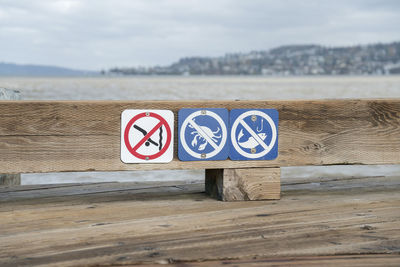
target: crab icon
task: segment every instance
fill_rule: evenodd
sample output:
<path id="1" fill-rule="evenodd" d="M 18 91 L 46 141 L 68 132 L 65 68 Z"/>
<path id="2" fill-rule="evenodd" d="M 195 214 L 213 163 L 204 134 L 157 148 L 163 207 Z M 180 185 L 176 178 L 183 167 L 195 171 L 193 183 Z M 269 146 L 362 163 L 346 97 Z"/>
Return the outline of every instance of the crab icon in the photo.
<path id="1" fill-rule="evenodd" d="M 209 142 L 196 130 L 195 130 L 191 132 L 191 135 L 194 135 L 190 145 L 195 148 L 198 144 L 198 149 L 199 151 L 203 151 Z M 220 129 L 218 126 L 216 131 L 213 131 L 209 128 L 205 126 L 200 126 L 199 124 L 199 127 L 202 131 L 205 134 L 213 141 L 216 143 L 222 136 L 221 134 L 218 135 L 219 131 L 220 133 Z M 195 128 L 193 126 L 189 124 L 188 126 L 193 129 Z"/>
<path id="2" fill-rule="evenodd" d="M 178 156 L 181 161 L 226 160 L 229 152 L 227 143 L 228 137 L 227 125 L 229 122 L 229 113 L 227 109 L 219 108 L 195 108 L 185 108 L 179 110 L 178 117 L 178 127 L 179 131 L 178 142 Z"/>

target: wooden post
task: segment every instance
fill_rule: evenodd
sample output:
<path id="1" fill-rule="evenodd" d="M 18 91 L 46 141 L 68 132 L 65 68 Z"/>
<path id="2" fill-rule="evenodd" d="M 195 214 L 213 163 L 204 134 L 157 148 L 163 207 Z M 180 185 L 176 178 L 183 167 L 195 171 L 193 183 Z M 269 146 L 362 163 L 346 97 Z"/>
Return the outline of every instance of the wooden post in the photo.
<path id="1" fill-rule="evenodd" d="M 0 186 L 9 186 L 20 185 L 21 183 L 20 174 L 0 174 Z M 0 88 L 0 100 L 19 100 L 20 98 L 20 92 L 15 90 L 11 90 L 3 88 Z M 0 167 L 0 172 L 1 170 L 1 165 Z"/>
<path id="2" fill-rule="evenodd" d="M 206 171 L 205 190 L 208 195 L 223 201 L 254 200 L 265 200 L 280 199 L 280 168 L 248 168 L 244 169 L 207 169 Z"/>

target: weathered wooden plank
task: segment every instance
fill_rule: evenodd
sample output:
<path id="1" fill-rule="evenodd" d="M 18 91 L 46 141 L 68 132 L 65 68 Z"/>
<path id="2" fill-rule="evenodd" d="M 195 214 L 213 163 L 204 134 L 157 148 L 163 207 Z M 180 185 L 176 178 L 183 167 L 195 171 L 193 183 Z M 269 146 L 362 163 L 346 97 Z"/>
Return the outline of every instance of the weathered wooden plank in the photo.
<path id="1" fill-rule="evenodd" d="M 89 183 L 54 184 L 34 185 L 26 185 L 15 187 L 4 187 L 0 188 L 0 202 L 10 202 L 15 203 L 21 200 L 27 200 L 26 204 L 31 200 L 37 201 L 41 197 L 49 197 L 54 200 L 57 197 L 62 197 L 76 195 L 86 196 L 86 198 L 105 192 L 124 191 L 132 191 L 144 189 L 161 188 L 174 187 L 181 188 L 181 193 L 197 192 L 198 193 L 204 192 L 204 183 L 200 182 L 190 183 L 184 183 L 181 181 L 168 181 L 164 182 L 160 181 L 151 181 L 147 182 L 123 182 Z M 360 190 L 369 189 L 373 191 L 379 188 L 383 190 L 386 189 L 396 188 L 400 186 L 400 176 L 371 176 L 353 177 L 327 177 L 313 178 L 303 177 L 294 179 L 292 178 L 283 177 L 281 181 L 282 192 L 286 193 L 292 191 L 302 191 L 302 193 L 330 192 L 347 190 L 352 189 Z"/>
<path id="2" fill-rule="evenodd" d="M 8 101 L 0 104 L 0 151 L 1 171 L 5 173 L 67 171 L 93 171 L 167 169 L 203 169 L 226 168 L 269 167 L 313 165 L 350 164 L 400 164 L 400 100 L 322 100 L 320 101 L 175 101 L 133 102 L 111 101 L 76 102 Z M 166 164 L 123 164 L 120 160 L 120 115 L 123 110 L 129 108 L 152 109 L 172 109 L 176 114 L 181 107 L 225 107 L 229 109 L 236 108 L 275 108 L 279 110 L 279 157 L 272 161 L 254 161 L 182 162 L 177 159 L 177 137 L 175 134 L 175 156 L 173 162 Z"/>
<path id="3" fill-rule="evenodd" d="M 218 169 L 206 170 L 205 189 L 207 194 L 220 200 L 226 201 L 249 200 L 257 200 L 280 199 L 280 168 L 250 168 L 248 169 Z"/>
<path id="4" fill-rule="evenodd" d="M 362 267 L 367 266 L 398 266 L 400 261 L 400 255 L 374 254 L 376 255 L 347 255 L 325 256 L 314 256 L 292 257 L 280 257 L 260 258 L 245 260 L 223 260 L 215 261 L 193 262 L 173 262 L 173 260 L 167 260 L 161 261 L 157 264 L 136 265 L 134 266 L 158 267 L 162 264 L 168 264 L 171 266 L 198 267 L 207 266 L 219 267 L 234 266 L 250 266 L 248 267 L 257 266 L 255 267 L 264 266 L 331 266 L 351 267 L 358 266 Z"/>
<path id="5" fill-rule="evenodd" d="M 0 174 L 0 186 L 11 186 L 20 185 L 21 183 L 21 179 L 20 174 Z"/>
<path id="6" fill-rule="evenodd" d="M 200 193 L 204 191 L 204 183 L 182 183 L 182 181 L 169 181 L 165 182 L 160 181 L 156 182 L 116 182 L 98 183 L 76 184 L 27 185 L 15 187 L 4 187 L 0 188 L 0 203 L 7 203 L 7 205 L 0 205 L 0 211 L 9 210 L 11 204 L 11 210 L 16 205 L 22 204 L 33 205 L 43 198 L 49 198 L 53 204 L 59 200 L 64 201 L 66 196 L 80 196 L 80 200 L 86 200 L 90 199 L 91 202 L 100 202 L 102 198 L 98 195 L 105 193 L 119 192 L 119 194 L 133 192 L 136 197 L 139 190 L 147 190 L 148 196 L 142 199 L 136 198 L 142 200 L 151 198 L 152 192 L 161 192 L 168 188 L 181 189 L 176 192 L 183 193 Z M 296 178 L 283 178 L 281 182 L 282 186 L 282 192 L 285 194 L 292 191 L 296 191 L 296 195 L 300 193 L 304 194 L 314 194 L 318 192 L 322 193 L 328 191 L 332 193 L 336 191 L 353 190 L 373 191 L 378 188 L 382 190 L 396 188 L 400 187 L 400 177 L 396 176 L 368 176 L 366 177 L 332 177 L 310 178 L 306 177 Z M 45 203 L 41 201 L 41 206 Z M 108 196 L 107 201 L 111 199 Z M 126 200 L 124 198 L 118 200 Z"/>
<path id="7" fill-rule="evenodd" d="M 291 191 L 298 190 L 303 192 L 306 194 L 310 191 L 312 192 L 319 191 L 323 193 L 328 190 L 332 192 L 336 190 L 340 191 L 345 189 L 350 190 L 356 189 L 359 190 L 371 190 L 373 191 L 376 187 L 380 187 L 382 189 L 389 189 L 389 190 L 393 187 L 400 186 L 400 181 L 399 177 L 395 176 L 391 176 L 387 177 L 383 176 L 371 176 L 369 177 L 352 177 L 336 179 L 327 179 L 323 178 L 306 180 L 292 181 L 284 179 L 282 183 L 282 191 Z"/>
<path id="8" fill-rule="evenodd" d="M 32 265 L 59 266 L 94 265 L 123 265 L 143 263 L 153 263 L 233 260 L 246 261 L 269 258 L 302 257 L 305 265 L 312 264 L 313 260 L 307 261 L 306 257 L 325 255 L 330 257 L 335 255 L 394 254 L 400 254 L 400 184 L 393 182 L 400 177 L 379 178 L 379 183 L 373 183 L 372 178 L 354 178 L 354 182 L 365 179 L 365 188 L 354 187 L 350 191 L 347 186 L 348 180 L 332 179 L 322 179 L 325 191 L 310 189 L 306 192 L 302 190 L 284 190 L 281 201 L 233 202 L 217 202 L 199 193 L 186 194 L 185 190 L 165 192 L 161 195 L 147 184 L 142 191 L 127 184 L 110 183 L 102 185 L 102 190 L 96 185 L 84 185 L 81 191 L 87 190 L 87 194 L 73 194 L 79 186 L 70 186 L 69 190 L 56 192 L 43 198 L 43 189 L 34 190 L 30 185 L 30 199 L 21 198 L 21 191 L 9 188 L 10 195 L 0 203 L 0 266 Z M 330 190 L 330 182 L 335 184 L 334 190 Z M 107 194 L 103 192 L 108 186 L 111 191 Z M 346 260 L 337 260 L 338 265 Z M 197 190 L 201 190 L 197 185 L 193 185 Z"/>
<path id="9" fill-rule="evenodd" d="M 181 193 L 183 192 L 188 193 L 193 191 L 197 193 L 203 191 L 204 183 L 197 183 L 186 185 L 185 183 L 174 181 L 170 181 L 168 182 L 162 182 L 134 183 L 130 182 L 120 183 L 106 183 L 84 184 L 80 184 L 45 186 L 23 186 L 21 189 L 13 187 L 10 188 L 6 191 L 0 192 L 0 203 L 5 203 L 12 199 L 16 201 L 24 201 L 24 203 L 29 203 L 29 201 L 33 199 L 37 201 L 38 199 L 49 198 L 56 199 L 57 197 L 76 196 L 86 197 L 88 195 L 99 195 L 103 194 L 108 195 L 118 191 L 121 195 L 125 192 L 135 193 L 136 196 L 141 192 L 145 192 L 149 194 L 151 192 L 159 193 L 160 195 L 166 192 L 170 193 L 177 192 Z M 3 207 L 7 209 L 9 207 Z"/>
<path id="10" fill-rule="evenodd" d="M 20 185 L 21 183 L 21 179 L 20 174 L 0 174 L 0 186 L 9 186 Z M 0 88 L 0 101 L 5 100 L 20 100 L 21 96 L 19 91 L 2 88 Z M 1 172 L 1 167 L 0 170 Z"/>

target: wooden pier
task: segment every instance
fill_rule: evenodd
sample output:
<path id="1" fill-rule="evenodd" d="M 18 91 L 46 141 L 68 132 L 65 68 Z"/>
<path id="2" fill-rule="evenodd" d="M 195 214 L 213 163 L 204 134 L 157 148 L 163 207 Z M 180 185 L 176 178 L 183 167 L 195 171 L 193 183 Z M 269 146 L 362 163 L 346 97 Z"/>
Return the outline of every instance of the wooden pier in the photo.
<path id="1" fill-rule="evenodd" d="M 359 177 L 282 180 L 282 200 L 265 201 L 223 202 L 214 200 L 204 195 L 204 184 L 185 184 L 174 182 L 152 184 L 145 183 L 68 184 L 12 187 L 0 189 L 0 266 L 42 265 L 47 266 L 96 266 L 173 263 L 182 266 L 285 266 L 289 265 L 318 266 L 336 265 L 343 266 L 398 266 L 400 259 L 400 177 L 372 177 Z"/>
<path id="2" fill-rule="evenodd" d="M 400 175 L 385 177 L 371 174 L 366 177 L 323 177 L 312 179 L 279 179 L 280 167 L 288 166 L 361 164 L 400 164 L 400 100 L 383 99 L 377 100 L 283 101 L 169 102 L 133 102 L 107 101 L 93 102 L 8 101 L 0 102 L 0 173 L 10 174 L 36 172 L 141 170 L 164 169 L 206 169 L 205 183 L 191 184 L 181 182 L 68 184 L 27 186 L 8 186 L 0 188 L 0 266 L 42 265 L 47 266 L 105 266 L 174 264 L 178 266 L 253 266 L 322 265 L 359 266 L 372 265 L 397 266 L 400 261 Z M 175 155 L 173 162 L 166 164 L 123 164 L 119 158 L 120 134 L 120 115 L 123 109 L 171 109 L 176 113 L 182 107 L 275 108 L 279 111 L 279 157 L 271 161 L 236 161 L 180 162 Z M 230 201 L 230 200 L 272 199 L 267 201 Z M 218 201 L 207 196 L 205 192 L 227 201 Z"/>

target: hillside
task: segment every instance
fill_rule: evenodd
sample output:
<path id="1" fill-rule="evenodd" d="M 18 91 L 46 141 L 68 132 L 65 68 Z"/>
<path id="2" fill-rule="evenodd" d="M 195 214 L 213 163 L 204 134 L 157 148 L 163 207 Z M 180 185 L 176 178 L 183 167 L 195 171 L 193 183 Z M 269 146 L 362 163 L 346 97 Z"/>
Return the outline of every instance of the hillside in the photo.
<path id="1" fill-rule="evenodd" d="M 0 63 L 0 76 L 80 76 L 95 75 L 95 72 L 76 70 L 65 68 L 52 66 L 32 65 L 21 65 L 10 63 Z"/>
<path id="2" fill-rule="evenodd" d="M 142 67 L 122 68 L 113 68 L 108 72 L 112 74 L 131 75 L 369 75 L 400 74 L 400 42 L 385 44 L 378 44 L 361 46 L 341 47 L 327 47 L 316 45 L 297 45 L 283 46 L 266 51 L 254 51 L 247 53 L 239 53 L 227 54 L 221 57 L 193 57 L 183 58 L 169 66 L 159 66 L 147 68 Z"/>

